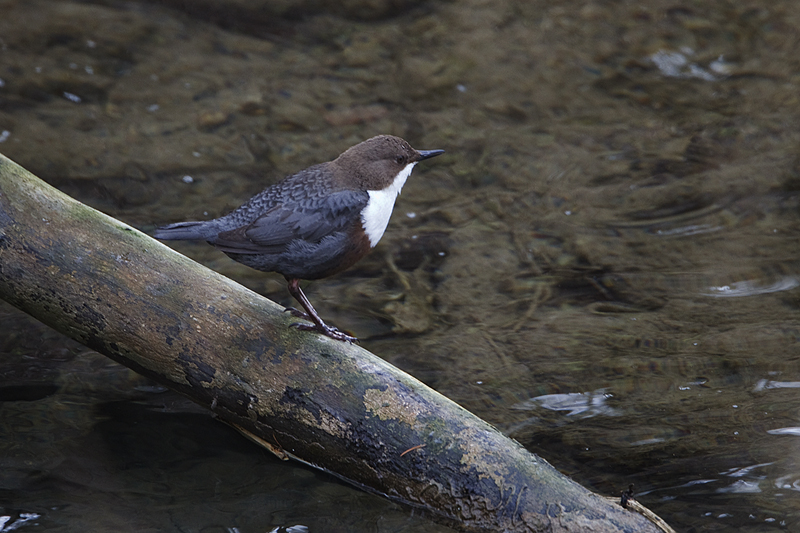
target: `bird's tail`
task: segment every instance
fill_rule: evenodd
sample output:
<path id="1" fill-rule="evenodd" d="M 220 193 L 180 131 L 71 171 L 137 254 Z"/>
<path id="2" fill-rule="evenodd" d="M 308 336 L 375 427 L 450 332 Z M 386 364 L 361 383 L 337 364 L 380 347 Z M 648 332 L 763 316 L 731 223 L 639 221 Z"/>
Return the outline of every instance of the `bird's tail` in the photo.
<path id="1" fill-rule="evenodd" d="M 161 240 L 208 240 L 215 236 L 219 233 L 219 228 L 211 221 L 191 221 L 170 224 L 156 229 L 153 234 L 154 237 Z"/>

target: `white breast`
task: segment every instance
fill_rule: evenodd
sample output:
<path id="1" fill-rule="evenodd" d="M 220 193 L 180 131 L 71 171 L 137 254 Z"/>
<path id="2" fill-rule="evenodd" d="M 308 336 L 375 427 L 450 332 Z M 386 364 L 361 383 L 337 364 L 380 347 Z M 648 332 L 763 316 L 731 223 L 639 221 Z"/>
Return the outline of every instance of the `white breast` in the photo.
<path id="1" fill-rule="evenodd" d="M 371 248 L 376 246 L 384 233 L 393 210 L 394 204 L 397 196 L 400 192 L 407 179 L 410 175 L 416 162 L 413 162 L 404 167 L 397 175 L 390 186 L 382 190 L 376 191 L 368 191 L 369 196 L 369 200 L 366 207 L 361 211 L 362 225 L 370 241 Z"/>

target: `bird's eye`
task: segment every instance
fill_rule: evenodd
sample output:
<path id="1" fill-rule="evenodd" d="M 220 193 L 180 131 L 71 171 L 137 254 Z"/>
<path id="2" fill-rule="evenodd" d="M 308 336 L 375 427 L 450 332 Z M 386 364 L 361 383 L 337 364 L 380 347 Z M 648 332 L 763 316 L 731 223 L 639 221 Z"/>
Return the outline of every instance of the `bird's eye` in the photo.
<path id="1" fill-rule="evenodd" d="M 406 160 L 405 156 L 401 155 L 399 155 L 395 157 L 395 161 L 399 164 L 404 164 Z"/>

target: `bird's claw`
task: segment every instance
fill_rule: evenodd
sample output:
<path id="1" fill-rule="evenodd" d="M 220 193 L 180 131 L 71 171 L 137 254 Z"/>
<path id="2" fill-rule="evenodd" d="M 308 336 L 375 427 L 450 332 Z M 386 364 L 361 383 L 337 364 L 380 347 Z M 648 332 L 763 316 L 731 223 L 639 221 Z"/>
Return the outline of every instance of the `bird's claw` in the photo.
<path id="1" fill-rule="evenodd" d="M 306 313 L 295 308 L 291 307 L 288 307 L 284 309 L 284 311 L 289 313 L 294 317 L 312 321 L 311 317 Z"/>
<path id="2" fill-rule="evenodd" d="M 304 331 L 313 331 L 321 334 L 333 339 L 354 344 L 358 344 L 358 339 L 341 331 L 336 328 L 324 324 L 320 325 L 315 324 L 313 325 L 298 323 L 293 323 L 289 326 Z"/>

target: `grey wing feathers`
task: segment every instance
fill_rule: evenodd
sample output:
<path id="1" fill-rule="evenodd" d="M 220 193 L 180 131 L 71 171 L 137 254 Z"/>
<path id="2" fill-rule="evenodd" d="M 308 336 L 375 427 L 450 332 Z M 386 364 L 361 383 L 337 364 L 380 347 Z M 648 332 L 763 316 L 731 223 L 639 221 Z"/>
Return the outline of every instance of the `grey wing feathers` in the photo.
<path id="1" fill-rule="evenodd" d="M 345 230 L 355 220 L 359 220 L 361 212 L 368 202 L 369 197 L 367 193 L 362 191 L 339 191 L 325 194 L 323 197 L 311 198 L 304 202 L 291 202 L 293 209 L 279 204 L 260 214 L 248 224 L 221 233 L 211 241 L 214 246 L 224 252 L 240 254 L 280 254 L 291 241 L 300 240 L 315 244 L 325 237 Z"/>

